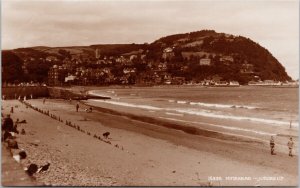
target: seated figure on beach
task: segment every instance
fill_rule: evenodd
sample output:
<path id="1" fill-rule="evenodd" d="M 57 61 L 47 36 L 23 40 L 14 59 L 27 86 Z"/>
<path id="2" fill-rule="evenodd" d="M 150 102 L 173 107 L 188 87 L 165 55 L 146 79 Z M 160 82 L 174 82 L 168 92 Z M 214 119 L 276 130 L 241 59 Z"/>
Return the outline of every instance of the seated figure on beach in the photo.
<path id="1" fill-rule="evenodd" d="M 2 126 L 2 131 L 13 132 L 14 128 L 14 124 L 12 119 L 11 118 L 9 113 L 6 118 L 5 118 L 3 123 Z"/>

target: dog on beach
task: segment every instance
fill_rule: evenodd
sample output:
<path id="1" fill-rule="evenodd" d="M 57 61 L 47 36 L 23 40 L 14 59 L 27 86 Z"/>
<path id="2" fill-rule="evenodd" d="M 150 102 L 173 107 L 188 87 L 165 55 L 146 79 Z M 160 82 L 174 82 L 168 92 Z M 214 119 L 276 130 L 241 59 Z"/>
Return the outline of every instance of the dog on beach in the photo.
<path id="1" fill-rule="evenodd" d="M 25 170 L 29 176 L 31 176 L 35 173 L 37 172 L 38 168 L 39 167 L 35 164 L 30 164 L 27 168 L 26 170 L 25 168 Z"/>
<path id="2" fill-rule="evenodd" d="M 110 134 L 110 132 L 105 132 L 104 134 L 103 132 L 103 137 L 107 139 Z"/>
<path id="3" fill-rule="evenodd" d="M 22 121 L 17 122 L 20 124 L 26 124 L 28 122 L 26 120 L 22 120 Z"/>
<path id="4" fill-rule="evenodd" d="M 44 172 L 48 170 L 50 165 L 49 161 L 47 164 L 40 167 L 37 171 L 37 173 Z"/>

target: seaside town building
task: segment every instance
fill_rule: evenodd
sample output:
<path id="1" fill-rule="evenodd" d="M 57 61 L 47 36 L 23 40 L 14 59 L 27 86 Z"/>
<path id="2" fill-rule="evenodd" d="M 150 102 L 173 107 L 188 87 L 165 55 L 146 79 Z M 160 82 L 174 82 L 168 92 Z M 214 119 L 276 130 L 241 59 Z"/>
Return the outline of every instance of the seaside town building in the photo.
<path id="1" fill-rule="evenodd" d="M 48 73 L 48 85 L 51 86 L 59 86 L 63 85 L 63 83 L 65 79 L 66 72 L 65 69 L 64 70 L 62 66 L 53 65 L 55 66 L 51 67 Z"/>
<path id="2" fill-rule="evenodd" d="M 200 59 L 199 65 L 202 66 L 210 66 L 211 64 L 211 59 L 209 58 L 204 58 Z"/>
<path id="3" fill-rule="evenodd" d="M 175 55 L 172 48 L 170 47 L 166 48 L 163 50 L 162 58 L 165 59 L 163 60 L 170 59 L 175 56 Z"/>
<path id="4" fill-rule="evenodd" d="M 242 63 L 242 68 L 240 70 L 241 73 L 245 74 L 254 73 L 253 69 L 254 71 L 254 66 L 253 65 L 248 63 L 244 63 L 243 65 Z"/>

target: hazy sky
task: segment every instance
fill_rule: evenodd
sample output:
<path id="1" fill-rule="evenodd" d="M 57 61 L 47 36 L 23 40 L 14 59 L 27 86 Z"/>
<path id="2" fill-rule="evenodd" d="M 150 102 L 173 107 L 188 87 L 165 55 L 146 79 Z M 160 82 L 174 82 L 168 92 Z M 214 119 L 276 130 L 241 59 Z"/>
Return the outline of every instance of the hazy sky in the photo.
<path id="1" fill-rule="evenodd" d="M 266 48 L 285 66 L 288 73 L 294 79 L 299 78 L 299 0 L 237 0 L 233 1 L 225 0 L 213 0 L 209 1 L 197 0 L 168 1 L 154 0 L 148 1 L 138 0 L 134 1 L 96 0 L 85 1 L 67 0 L 2 0 L 2 49 L 37 46 L 61 46 L 84 45 L 107 43 L 150 43 L 159 38 L 167 35 L 195 31 L 205 29 L 212 29 L 217 32 L 221 32 L 248 37 Z"/>

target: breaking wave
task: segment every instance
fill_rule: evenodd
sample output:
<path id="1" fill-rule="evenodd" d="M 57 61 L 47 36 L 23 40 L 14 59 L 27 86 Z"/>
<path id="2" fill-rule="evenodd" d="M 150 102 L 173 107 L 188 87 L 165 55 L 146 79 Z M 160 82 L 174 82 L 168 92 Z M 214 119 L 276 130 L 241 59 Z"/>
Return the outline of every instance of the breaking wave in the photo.
<path id="1" fill-rule="evenodd" d="M 271 124 L 276 125 L 288 125 L 289 123 L 290 122 L 282 121 L 267 119 L 257 118 L 253 117 L 237 116 L 228 115 L 211 113 L 211 112 L 197 110 L 187 109 L 175 109 L 176 112 L 188 114 L 192 115 L 196 115 L 200 116 L 216 118 L 222 119 L 237 120 L 245 120 L 258 122 Z"/>
<path id="2" fill-rule="evenodd" d="M 139 105 L 130 103 L 120 102 L 113 101 L 99 100 L 93 100 L 95 101 L 103 103 L 111 104 L 116 105 L 128 107 L 139 108 L 149 110 L 162 110 L 163 108 L 156 107 L 148 105 Z"/>
<path id="3" fill-rule="evenodd" d="M 270 124 L 278 126 L 281 125 L 289 125 L 289 122 L 285 121 L 276 120 L 259 118 L 254 117 L 238 116 L 222 114 L 217 114 L 211 111 L 205 110 L 182 108 L 163 108 L 147 105 L 131 104 L 133 103 L 120 102 L 108 100 L 93 100 L 101 103 L 105 103 L 109 104 L 122 106 L 127 107 L 138 108 L 140 109 L 160 111 L 162 110 L 167 111 L 164 113 L 169 115 L 182 114 L 186 114 L 199 116 L 215 118 L 221 119 L 236 120 L 241 121 L 243 120 Z M 293 122 L 297 124 L 299 123 L 295 122 Z"/>

